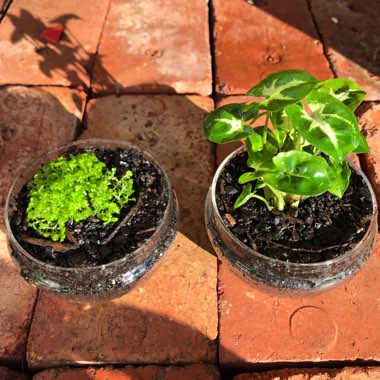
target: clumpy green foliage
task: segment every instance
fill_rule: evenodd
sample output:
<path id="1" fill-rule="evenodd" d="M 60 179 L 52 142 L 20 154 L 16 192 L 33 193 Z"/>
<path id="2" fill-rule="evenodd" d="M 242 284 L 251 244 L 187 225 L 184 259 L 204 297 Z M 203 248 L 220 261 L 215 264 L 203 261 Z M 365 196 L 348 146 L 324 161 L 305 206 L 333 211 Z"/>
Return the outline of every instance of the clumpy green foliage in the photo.
<path id="1" fill-rule="evenodd" d="M 321 82 L 303 70 L 285 70 L 270 75 L 246 93 L 261 99 L 250 104 L 240 103 L 223 105 L 211 113 L 204 121 L 204 131 L 209 140 L 218 143 L 226 143 L 234 141 L 243 140 L 246 146 L 248 155 L 247 165 L 249 170 L 240 177 L 239 184 L 246 184 L 235 204 L 236 209 L 253 197 L 263 200 L 270 209 L 283 210 L 286 205 L 297 206 L 300 198 L 322 194 L 327 191 L 341 198 L 348 187 L 351 171 L 345 158 L 351 153 L 362 153 L 370 151 L 365 139 L 360 132 L 356 118 L 353 112 L 362 101 L 366 95 L 357 84 L 348 79 L 337 78 Z M 264 197 L 256 193 L 259 189 L 263 189 Z M 263 125 L 256 125 L 264 119 Z"/>
<path id="2" fill-rule="evenodd" d="M 93 154 L 85 153 L 81 153 L 67 157 L 61 157 L 48 163 L 42 167 L 28 183 L 29 203 L 27 209 L 27 223 L 43 236 L 54 241 L 64 241 L 66 237 L 66 227 L 68 222 L 78 222 L 92 216 L 100 219 L 106 224 L 117 221 L 122 207 L 135 199 L 130 196 L 134 193 L 133 186 L 132 172 L 128 170 L 120 180 L 116 176 L 116 168 L 111 170 Z"/>

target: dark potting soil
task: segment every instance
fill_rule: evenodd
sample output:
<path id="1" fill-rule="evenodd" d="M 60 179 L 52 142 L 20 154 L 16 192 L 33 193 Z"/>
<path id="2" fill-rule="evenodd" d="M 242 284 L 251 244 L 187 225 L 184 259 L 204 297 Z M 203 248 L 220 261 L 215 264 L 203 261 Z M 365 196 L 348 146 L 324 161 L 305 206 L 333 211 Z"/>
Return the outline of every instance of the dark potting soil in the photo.
<path id="1" fill-rule="evenodd" d="M 68 224 L 68 229 L 78 244 L 78 248 L 59 252 L 51 246 L 43 246 L 27 243 L 22 237 L 26 236 L 31 238 L 41 239 L 37 232 L 27 225 L 25 214 L 28 202 L 28 195 L 26 185 L 19 194 L 17 209 L 11 217 L 11 227 L 18 241 L 28 252 L 41 261 L 60 267 L 85 267 L 105 264 L 121 258 L 135 250 L 143 244 L 152 236 L 162 219 L 168 203 L 168 190 L 165 182 L 161 175 L 159 170 L 138 151 L 119 148 L 112 150 L 104 148 L 88 148 L 77 150 L 74 154 L 85 152 L 94 154 L 110 168 L 115 167 L 119 179 L 128 169 L 133 172 L 134 186 L 134 195 L 136 201 L 123 208 L 119 220 L 123 219 L 134 207 L 126 223 L 121 226 L 107 244 L 103 242 L 112 235 L 120 222 L 104 225 L 102 221 L 93 217 L 77 223 Z"/>
<path id="2" fill-rule="evenodd" d="M 361 177 L 353 171 L 348 188 L 342 200 L 328 192 L 319 196 L 310 197 L 301 200 L 298 208 L 289 208 L 281 212 L 270 212 L 262 201 L 253 198 L 240 208 L 234 210 L 233 205 L 244 186 L 237 183 L 240 175 L 247 171 L 247 155 L 244 151 L 229 163 L 221 174 L 218 182 L 216 198 L 219 211 L 225 224 L 236 237 L 247 246 L 262 254 L 275 259 L 298 263 L 311 263 L 325 261 L 340 256 L 352 248 L 365 234 L 369 226 L 373 206 L 369 189 Z"/>

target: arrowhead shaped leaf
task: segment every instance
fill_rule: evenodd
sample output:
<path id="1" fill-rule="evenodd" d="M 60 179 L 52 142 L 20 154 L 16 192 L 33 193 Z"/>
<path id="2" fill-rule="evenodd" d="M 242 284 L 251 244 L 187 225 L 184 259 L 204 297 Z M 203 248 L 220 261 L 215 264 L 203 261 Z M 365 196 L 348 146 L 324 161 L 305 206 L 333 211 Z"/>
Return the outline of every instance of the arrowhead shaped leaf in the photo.
<path id="1" fill-rule="evenodd" d="M 306 96 L 315 86 L 319 81 L 315 78 L 306 72 L 301 70 L 284 70 L 270 75 L 259 83 L 259 84 L 248 91 L 248 94 L 256 96 L 264 96 L 266 99 L 256 104 L 256 109 L 277 110 L 291 104 L 298 102 Z"/>
<path id="2" fill-rule="evenodd" d="M 350 109 L 332 96 L 315 90 L 307 96 L 307 102 L 312 112 L 312 116 L 308 114 L 301 105 L 294 104 L 286 107 L 285 111 L 298 131 L 299 131 L 303 138 L 323 152 L 331 156 L 335 160 L 340 162 L 359 145 L 361 140 L 360 133 L 357 121 L 354 115 Z"/>
<path id="3" fill-rule="evenodd" d="M 368 153 L 370 150 L 367 142 L 365 137 L 360 133 L 359 136 L 359 143 L 358 145 L 353 152 L 354 153 L 358 154 L 363 153 Z"/>
<path id="4" fill-rule="evenodd" d="M 324 193 L 329 187 L 329 168 L 327 162 L 321 157 L 312 155 L 305 152 L 295 150 L 279 154 L 272 160 L 277 168 L 277 172 L 269 172 L 264 174 L 263 178 L 266 183 L 276 189 L 282 192 L 304 196 L 318 195 Z"/>
<path id="5" fill-rule="evenodd" d="M 227 143 L 244 139 L 252 133 L 252 128 L 243 122 L 243 109 L 246 105 L 242 103 L 243 104 L 229 104 L 221 107 L 210 113 L 203 123 L 204 131 L 208 139 L 216 143 Z"/>
<path id="6" fill-rule="evenodd" d="M 355 110 L 365 97 L 366 93 L 354 82 L 348 79 L 344 78 L 336 78 L 323 81 L 316 85 L 317 91 L 325 92 L 334 97 L 340 101 L 352 110 Z"/>
<path id="7" fill-rule="evenodd" d="M 347 189 L 349 184 L 349 180 L 351 173 L 349 166 L 346 160 L 341 163 L 333 164 L 329 167 L 329 172 L 330 186 L 328 191 L 341 199 Z"/>

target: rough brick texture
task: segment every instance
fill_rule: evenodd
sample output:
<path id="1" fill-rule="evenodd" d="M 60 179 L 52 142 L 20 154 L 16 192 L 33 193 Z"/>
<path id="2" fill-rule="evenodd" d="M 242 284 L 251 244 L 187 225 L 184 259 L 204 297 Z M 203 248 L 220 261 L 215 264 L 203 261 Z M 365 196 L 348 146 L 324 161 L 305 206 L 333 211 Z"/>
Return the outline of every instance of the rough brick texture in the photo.
<path id="1" fill-rule="evenodd" d="M 372 152 L 363 156 L 363 167 L 372 185 L 377 198 L 378 205 L 380 202 L 380 103 L 369 102 L 362 105 L 359 110 L 361 114 L 359 121 L 364 134 Z"/>
<path id="2" fill-rule="evenodd" d="M 43 88 L 29 88 L 16 86 L 0 88 L 0 149 L 1 153 L 0 172 L 0 199 L 1 203 L 0 230 L 0 286 L 2 293 L 0 300 L 0 358 L 9 361 L 23 361 L 26 349 L 26 341 L 36 293 L 35 289 L 24 281 L 11 261 L 8 251 L 3 218 L 3 211 L 8 190 L 12 182 L 20 170 L 28 165 L 31 160 L 50 148 L 68 142 L 73 138 L 77 128 L 78 121 L 81 117 L 83 100 L 79 92 L 72 90 L 60 88 L 53 89 Z"/>
<path id="3" fill-rule="evenodd" d="M 86 88 L 90 85 L 90 76 L 94 61 L 93 57 L 98 43 L 108 7 L 108 1 L 98 0 L 87 2 L 75 2 L 68 0 L 57 1 L 52 7 L 50 0 L 14 0 L 1 24 L 0 33 L 0 84 L 56 85 L 71 86 Z M 40 36 L 46 28 L 58 26 L 63 26 L 64 30 L 59 41 L 55 43 Z"/>
<path id="4" fill-rule="evenodd" d="M 251 286 L 236 276 L 224 265 L 220 265 L 219 272 L 220 304 L 220 362 L 222 366 L 243 367 L 253 367 L 259 363 L 268 365 L 278 362 L 309 362 L 371 360 L 379 360 L 380 331 L 377 327 L 378 323 L 380 284 L 377 280 L 380 267 L 380 240 L 378 236 L 376 248 L 367 263 L 358 274 L 335 288 L 312 296 L 293 298 L 278 294 L 271 295 Z"/>
<path id="5" fill-rule="evenodd" d="M 215 21 L 214 29 L 215 47 L 216 77 L 216 92 L 222 94 L 243 94 L 266 76 L 275 71 L 287 69 L 304 69 L 320 79 L 326 79 L 332 76 L 328 62 L 323 53 L 323 47 L 318 37 L 305 0 L 290 0 L 285 7 L 282 0 L 260 1 L 252 1 L 253 5 L 244 0 L 216 0 L 213 2 Z"/>
<path id="6" fill-rule="evenodd" d="M 321 369 L 320 368 L 300 369 L 285 369 L 259 373 L 245 374 L 238 375 L 234 377 L 234 380 L 345 380 L 343 379 L 352 380 L 376 380 L 380 378 L 380 368 L 376 367 L 347 367 L 345 368 Z"/>
<path id="7" fill-rule="evenodd" d="M 134 367 L 130 366 L 123 368 L 117 368 L 108 367 L 96 369 L 95 368 L 79 369 L 52 369 L 36 374 L 32 380 L 150 380 L 154 379 L 167 380 L 220 380 L 220 375 L 217 368 L 209 365 L 196 364 L 180 367 L 173 366 L 163 367 L 153 365 L 142 367 Z"/>
<path id="8" fill-rule="evenodd" d="M 12 370 L 6 367 L 0 366 L 0 380 L 26 380 L 30 378 L 29 376 L 25 374 L 18 371 Z"/>
<path id="9" fill-rule="evenodd" d="M 116 93 L 120 92 L 135 93 L 193 93 L 208 96 L 211 92 L 211 64 L 209 48 L 208 12 L 207 0 L 196 0 L 185 2 L 178 0 L 150 0 L 142 2 L 135 1 L 113 0 L 111 6 L 100 45 L 94 72 L 94 91 L 100 92 Z"/>
<path id="10" fill-rule="evenodd" d="M 328 56 L 338 77 L 348 77 L 356 82 L 368 93 L 367 100 L 380 100 L 380 58 L 379 51 L 380 39 L 378 31 L 378 20 L 380 17 L 380 2 L 369 2 L 357 0 L 341 0 L 335 1 L 311 0 L 311 8 L 326 47 Z"/>

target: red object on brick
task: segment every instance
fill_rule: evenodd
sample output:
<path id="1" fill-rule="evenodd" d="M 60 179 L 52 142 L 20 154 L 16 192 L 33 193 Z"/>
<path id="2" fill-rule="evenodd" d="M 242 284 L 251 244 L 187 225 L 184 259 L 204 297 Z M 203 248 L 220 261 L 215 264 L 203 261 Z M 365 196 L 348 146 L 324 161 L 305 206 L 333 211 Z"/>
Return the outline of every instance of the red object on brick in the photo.
<path id="1" fill-rule="evenodd" d="M 180 367 L 174 366 L 164 367 L 153 365 L 138 367 L 129 366 L 124 368 L 115 368 L 111 367 L 97 368 L 75 369 L 69 368 L 65 369 L 61 368 L 48 370 L 39 373 L 34 376 L 32 380 L 122 380 L 150 380 L 154 379 L 167 380 L 220 380 L 219 370 L 214 366 L 202 364 L 195 364 Z"/>
<path id="2" fill-rule="evenodd" d="M 58 26 L 47 28 L 41 33 L 40 37 L 45 39 L 53 43 L 58 43 L 61 37 L 64 28 L 62 25 L 58 25 Z"/>
<path id="3" fill-rule="evenodd" d="M 251 6 L 247 0 L 217 0 L 213 1 L 215 20 L 214 28 L 215 46 L 216 80 L 216 92 L 220 94 L 243 94 L 269 74 L 279 70 L 292 69 L 304 69 L 319 79 L 326 79 L 333 76 L 323 52 L 323 48 L 313 24 L 312 17 L 308 9 L 307 2 L 303 0 L 293 0 L 287 1 L 285 6 L 283 0 L 253 1 Z"/>
<path id="4" fill-rule="evenodd" d="M 378 21 L 380 18 L 380 2 L 343 0 L 338 3 L 334 1 L 316 0 L 311 0 L 311 8 L 323 39 L 328 56 L 338 77 L 347 77 L 358 83 L 368 95 L 366 99 L 376 101 L 380 100 L 380 64 L 378 30 L 379 30 Z"/>
<path id="5" fill-rule="evenodd" d="M 284 369 L 258 373 L 242 374 L 238 375 L 233 378 L 235 380 L 281 380 L 335 380 L 376 380 L 380 379 L 380 367 L 346 367 L 344 368 L 330 368 L 326 369 L 320 368 L 314 368 Z"/>

